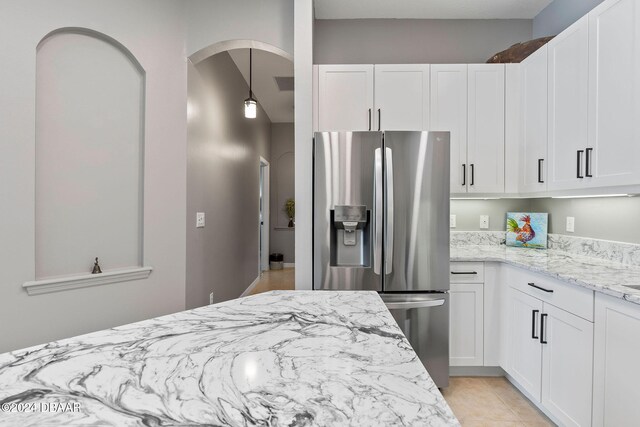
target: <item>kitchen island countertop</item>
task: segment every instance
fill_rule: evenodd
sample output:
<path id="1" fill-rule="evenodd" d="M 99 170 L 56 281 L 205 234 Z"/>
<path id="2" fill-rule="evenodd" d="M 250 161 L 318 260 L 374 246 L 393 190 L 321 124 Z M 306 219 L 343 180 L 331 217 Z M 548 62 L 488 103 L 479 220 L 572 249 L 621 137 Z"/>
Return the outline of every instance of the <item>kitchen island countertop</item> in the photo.
<path id="1" fill-rule="evenodd" d="M 459 425 L 445 401 L 376 292 L 273 291 L 54 342 L 0 355 L 0 425 L 118 425 L 270 425 L 274 426 L 385 425 Z"/>

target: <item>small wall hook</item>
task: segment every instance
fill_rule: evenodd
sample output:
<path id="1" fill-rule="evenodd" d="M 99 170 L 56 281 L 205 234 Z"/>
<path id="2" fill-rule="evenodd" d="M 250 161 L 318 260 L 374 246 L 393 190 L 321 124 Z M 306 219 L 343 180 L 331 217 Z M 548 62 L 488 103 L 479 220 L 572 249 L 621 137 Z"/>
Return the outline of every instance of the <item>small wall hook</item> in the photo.
<path id="1" fill-rule="evenodd" d="M 94 265 L 93 267 L 92 274 L 98 274 L 102 273 L 102 271 L 98 261 L 98 256 L 97 258 L 96 256 Z"/>

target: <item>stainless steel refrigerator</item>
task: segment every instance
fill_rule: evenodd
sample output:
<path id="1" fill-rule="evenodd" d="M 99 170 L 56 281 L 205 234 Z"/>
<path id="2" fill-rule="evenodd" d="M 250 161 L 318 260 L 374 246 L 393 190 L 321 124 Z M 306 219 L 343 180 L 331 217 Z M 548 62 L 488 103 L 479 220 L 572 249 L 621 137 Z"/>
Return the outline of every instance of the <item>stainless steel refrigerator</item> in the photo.
<path id="1" fill-rule="evenodd" d="M 384 132 L 323 132 L 315 134 L 314 175 L 314 290 L 377 290 L 438 387 L 448 387 L 449 354 L 449 132 L 388 131 Z"/>

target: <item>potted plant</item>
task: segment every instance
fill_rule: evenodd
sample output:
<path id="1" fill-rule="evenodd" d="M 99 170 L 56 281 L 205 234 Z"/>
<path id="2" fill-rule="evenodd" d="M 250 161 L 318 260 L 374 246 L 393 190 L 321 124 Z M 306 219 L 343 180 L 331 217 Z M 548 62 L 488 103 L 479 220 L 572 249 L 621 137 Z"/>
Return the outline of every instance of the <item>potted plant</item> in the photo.
<path id="1" fill-rule="evenodd" d="M 294 199 L 289 199 L 285 202 L 284 209 L 284 210 L 287 215 L 289 219 L 288 227 L 294 227 L 295 209 L 295 203 Z"/>

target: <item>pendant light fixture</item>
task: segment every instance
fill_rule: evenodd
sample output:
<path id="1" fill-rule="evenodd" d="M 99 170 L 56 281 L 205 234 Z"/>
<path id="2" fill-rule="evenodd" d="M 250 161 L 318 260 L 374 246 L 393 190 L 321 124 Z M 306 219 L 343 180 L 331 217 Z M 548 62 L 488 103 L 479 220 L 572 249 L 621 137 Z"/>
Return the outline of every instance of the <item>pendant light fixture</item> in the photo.
<path id="1" fill-rule="evenodd" d="M 245 117 L 252 119 L 256 118 L 257 110 L 257 101 L 253 98 L 252 87 L 252 50 L 250 47 L 250 66 L 249 93 L 249 97 L 244 101 L 245 111 Z"/>

